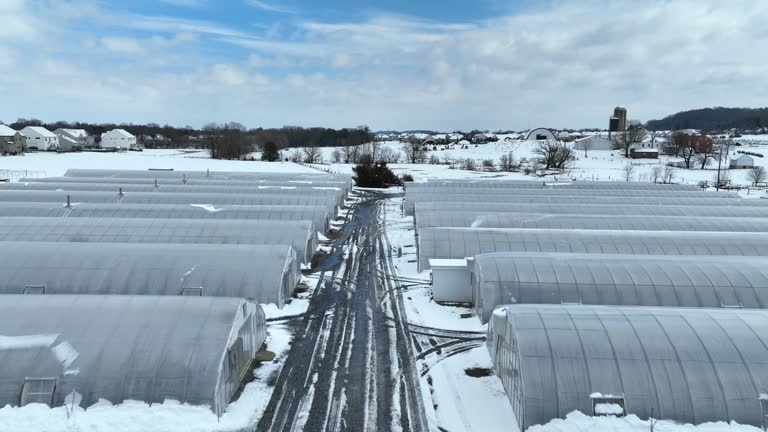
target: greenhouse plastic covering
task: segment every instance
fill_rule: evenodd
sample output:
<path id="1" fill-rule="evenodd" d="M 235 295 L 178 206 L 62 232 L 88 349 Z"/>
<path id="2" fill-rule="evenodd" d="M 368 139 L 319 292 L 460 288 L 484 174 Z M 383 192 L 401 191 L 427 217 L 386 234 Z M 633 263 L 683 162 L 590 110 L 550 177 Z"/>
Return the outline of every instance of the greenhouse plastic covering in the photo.
<path id="1" fill-rule="evenodd" d="M 320 178 L 309 180 L 278 179 L 225 180 L 205 178 L 185 179 L 181 181 L 175 179 L 143 177 L 126 177 L 122 178 L 100 177 L 51 177 L 37 178 L 27 177 L 18 181 L 22 183 L 86 183 L 109 184 L 146 184 L 163 186 L 168 185 L 213 186 L 276 186 L 294 186 L 343 187 L 348 188 L 351 183 L 350 179 L 326 179 Z"/>
<path id="2" fill-rule="evenodd" d="M 666 205 L 652 205 L 632 204 L 610 205 L 600 203 L 592 204 L 555 204 L 533 203 L 497 203 L 479 202 L 475 203 L 461 202 L 418 202 L 415 207 L 416 220 L 425 212 L 464 211 L 511 213 L 551 214 L 569 214 L 625 216 L 677 216 L 738 217 L 768 217 L 768 205 Z M 738 203 L 749 201 L 768 204 L 768 200 L 716 200 Z"/>
<path id="3" fill-rule="evenodd" d="M 553 214 L 509 213 L 490 213 L 466 211 L 418 211 L 415 218 L 417 231 L 430 227 L 516 228 L 569 229 L 668 231 L 722 231 L 745 232 L 768 232 L 768 221 L 764 218 L 677 216 L 621 216 Z M 707 214 L 712 212 L 714 208 L 708 210 Z"/>
<path id="4" fill-rule="evenodd" d="M 127 296 L 64 296 L 21 295 L 4 297 L 0 304 L 0 365 L 0 405 L 18 406 L 26 378 L 56 379 L 52 406 L 60 406 L 76 392 L 82 397 L 80 407 L 88 407 L 103 399 L 117 404 L 130 399 L 161 404 L 167 399 L 195 405 L 207 405 L 217 414 L 221 415 L 234 394 L 239 381 L 226 383 L 227 352 L 234 344 L 234 336 L 242 340 L 242 353 L 252 359 L 266 338 L 266 325 L 263 310 L 256 304 L 239 298 Z"/>
<path id="5" fill-rule="evenodd" d="M 300 205 L 323 206 L 327 208 L 329 216 L 335 217 L 338 206 L 334 199 L 309 192 L 304 193 L 295 191 L 291 193 L 262 195 L 198 193 L 167 193 L 145 192 L 131 192 L 120 195 L 117 191 L 113 193 L 107 192 L 79 191 L 70 192 L 62 191 L 34 191 L 2 190 L 0 194 L 0 202 L 56 202 L 65 204 L 69 198 L 71 203 L 126 203 L 149 204 L 168 204 L 231 205 Z"/>
<path id="6" fill-rule="evenodd" d="M 115 204 L 81 203 L 69 207 L 56 203 L 50 203 L 0 202 L 0 217 L 89 217 L 134 218 L 189 219 L 234 219 L 288 221 L 312 221 L 316 228 L 324 233 L 329 227 L 328 208 L 316 206 L 233 206 L 229 205 L 217 206 L 206 206 L 163 204 Z"/>
<path id="7" fill-rule="evenodd" d="M 333 200 L 340 207 L 344 204 L 345 192 L 341 187 L 319 187 L 300 185 L 270 186 L 216 186 L 202 185 L 198 186 L 188 185 L 164 185 L 158 186 L 147 184 L 108 184 L 86 183 L 52 183 L 48 182 L 32 183 L 19 183 L 0 183 L 0 191 L 7 190 L 33 190 L 74 192 L 79 191 L 95 191 L 100 192 L 127 193 L 138 192 L 216 194 L 264 195 L 287 194 L 309 194 L 321 196 L 327 196 L 329 200 Z"/>
<path id="8" fill-rule="evenodd" d="M 418 239 L 419 272 L 429 269 L 429 259 L 458 259 L 496 252 L 544 252 L 649 255 L 683 255 L 768 256 L 768 233 L 708 232 L 682 232 L 603 230 L 522 229 L 453 228 L 437 227 L 420 229 Z"/>
<path id="9" fill-rule="evenodd" d="M 198 295 L 220 297 L 245 297 L 265 304 L 272 303 L 282 308 L 296 286 L 299 275 L 296 265 L 295 251 L 288 245 L 131 244 L 123 243 L 68 243 L 8 242 L 0 249 L 0 294 L 22 294 L 32 292 L 47 294 Z M 0 302 L 9 301 L 0 296 Z"/>
<path id="10" fill-rule="evenodd" d="M 404 208 L 406 215 L 412 215 L 416 203 L 429 203 L 433 202 L 452 203 L 485 203 L 514 205 L 531 204 L 576 205 L 657 205 L 716 206 L 763 206 L 768 208 L 768 200 L 753 200 L 731 199 L 714 194 L 710 195 L 704 194 L 699 198 L 687 197 L 653 197 L 649 196 L 639 197 L 599 196 L 558 196 L 536 195 L 508 195 L 468 194 L 411 194 L 404 200 Z"/>
<path id="11" fill-rule="evenodd" d="M 593 397 L 619 397 L 628 414 L 646 418 L 666 419 L 682 423 L 731 422 L 759 427 L 764 425 L 758 395 L 768 393 L 768 311 L 659 308 L 623 308 L 575 305 L 571 306 L 513 305 L 496 311 L 488 330 L 487 347 L 491 353 L 495 374 L 500 377 L 521 430 L 565 416 L 575 410 L 593 413 Z"/>
<path id="12" fill-rule="evenodd" d="M 315 180 L 338 180 L 351 182 L 351 177 L 318 172 L 299 173 L 295 172 L 237 172 L 215 171 L 179 171 L 159 169 L 149 170 L 115 170 L 93 169 L 70 169 L 65 172 L 65 177 L 86 177 L 125 178 L 157 178 L 176 179 L 180 181 L 184 179 L 243 180 L 247 181 L 260 180 L 300 180 L 304 181 Z"/>
<path id="13" fill-rule="evenodd" d="M 546 189 L 540 190 L 496 188 L 437 187 L 421 187 L 413 188 L 409 186 L 406 189 L 406 196 L 411 195 L 415 196 L 428 194 L 439 195 L 465 195 L 469 194 L 476 195 L 524 195 L 547 196 L 605 196 L 628 197 L 682 197 L 721 198 L 740 199 L 739 194 L 721 191 L 715 192 L 680 190 L 612 189 L 599 190 L 595 189 Z"/>
<path id="14" fill-rule="evenodd" d="M 470 265 L 473 303 L 482 322 L 487 322 L 493 310 L 499 305 L 515 303 L 550 304 L 574 304 L 681 307 L 723 307 L 768 308 L 768 257 L 622 255 L 547 253 L 495 253 L 475 256 Z"/>
<path id="15" fill-rule="evenodd" d="M 3 218 L 0 224 L 0 241 L 78 242 L 113 243 L 172 243 L 193 244 L 217 244 L 288 245 L 293 246 L 301 263 L 309 263 L 317 247 L 317 236 L 316 229 L 310 221 L 288 221 L 212 220 L 119 218 L 36 218 L 26 217 L 12 218 Z"/>
<path id="16" fill-rule="evenodd" d="M 525 188 L 548 189 L 600 189 L 605 190 L 609 189 L 620 190 L 686 190 L 697 191 L 701 189 L 696 185 L 674 184 L 664 184 L 637 182 L 599 181 L 577 181 L 546 179 L 548 180 L 514 180 L 500 179 L 498 180 L 431 180 L 427 182 L 413 183 L 408 183 L 407 188 L 430 187 L 453 187 L 476 188 Z"/>

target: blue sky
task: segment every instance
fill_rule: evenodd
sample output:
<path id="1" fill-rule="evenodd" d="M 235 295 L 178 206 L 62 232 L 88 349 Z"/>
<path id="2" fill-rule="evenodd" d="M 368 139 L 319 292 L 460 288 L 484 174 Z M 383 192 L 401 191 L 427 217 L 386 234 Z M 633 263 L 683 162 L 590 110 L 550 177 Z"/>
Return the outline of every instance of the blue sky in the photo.
<path id="1" fill-rule="evenodd" d="M 291 0 L 2 0 L 0 35 L 0 121 L 32 116 L 48 121 L 151 122 L 198 126 L 213 121 L 237 121 L 251 127 L 293 125 L 342 127 L 366 124 L 375 129 L 524 129 L 528 127 L 604 127 L 614 105 L 628 106 L 630 118 L 644 121 L 687 109 L 709 106 L 763 106 L 768 98 L 768 59 L 755 53 L 768 44 L 768 2 L 757 0 L 588 0 L 368 1 L 334 0 L 318 2 Z"/>

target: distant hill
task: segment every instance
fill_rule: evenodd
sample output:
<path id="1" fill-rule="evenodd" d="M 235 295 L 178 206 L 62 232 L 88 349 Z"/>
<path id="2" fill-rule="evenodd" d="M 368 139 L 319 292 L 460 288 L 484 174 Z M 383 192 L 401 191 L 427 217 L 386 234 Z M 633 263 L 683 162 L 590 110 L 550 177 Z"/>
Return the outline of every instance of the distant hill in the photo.
<path id="1" fill-rule="evenodd" d="M 697 129 L 708 131 L 720 131 L 728 129 L 752 130 L 763 128 L 768 128 L 768 108 L 734 108 L 714 107 L 680 112 L 666 117 L 660 120 L 649 120 L 646 126 L 651 130 L 664 130 Z"/>

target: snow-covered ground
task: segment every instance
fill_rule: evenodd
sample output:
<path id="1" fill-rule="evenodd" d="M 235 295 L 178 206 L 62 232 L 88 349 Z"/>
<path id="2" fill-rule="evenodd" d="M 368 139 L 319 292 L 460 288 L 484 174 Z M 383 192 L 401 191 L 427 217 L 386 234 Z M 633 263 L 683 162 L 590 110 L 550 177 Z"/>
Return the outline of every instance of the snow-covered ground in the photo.
<path id="1" fill-rule="evenodd" d="M 663 166 L 668 162 L 678 162 L 683 159 L 661 155 L 658 160 L 641 159 L 635 160 L 624 158 L 621 150 L 604 151 L 590 150 L 585 157 L 584 151 L 573 151 L 576 158 L 569 170 L 559 177 L 563 179 L 625 181 L 625 166 L 632 163 L 635 167 L 631 177 L 632 181 L 651 182 L 651 172 L 654 167 Z M 380 149 L 386 148 L 401 154 L 400 163 L 390 164 L 391 168 L 398 174 L 410 173 L 417 182 L 432 179 L 493 179 L 502 181 L 507 179 L 524 180 L 541 180 L 537 177 L 520 173 L 511 173 L 461 170 L 446 164 L 436 165 L 403 163 L 402 143 L 391 141 L 378 144 Z M 500 157 L 511 153 L 516 161 L 524 159 L 530 160 L 537 157 L 533 152 L 537 143 L 529 141 L 503 141 L 504 136 L 499 136 L 502 140 L 494 143 L 471 145 L 463 150 L 454 144 L 452 149 L 442 145 L 437 145 L 438 150 L 429 152 L 429 156 L 434 155 L 443 163 L 450 161 L 454 162 L 466 159 L 473 159 L 481 168 L 483 160 L 489 159 L 498 164 Z M 730 157 L 737 157 L 739 150 L 759 153 L 767 156 L 763 158 L 755 158 L 756 165 L 768 167 L 768 134 L 735 139 L 743 145 L 731 147 Z M 676 168 L 673 183 L 697 184 L 703 180 L 714 184 L 717 168 L 716 163 L 713 160 L 705 170 Z M 324 148 L 322 155 L 327 167 L 336 172 L 351 174 L 352 165 L 332 163 L 334 148 Z M 733 185 L 749 186 L 751 182 L 747 179 L 748 169 L 728 170 Z M 744 190 L 739 193 L 750 197 L 766 193 L 760 190 Z"/>
<path id="2" fill-rule="evenodd" d="M 139 152 L 105 153 L 84 152 L 80 153 L 61 153 L 45 152 L 29 153 L 25 155 L 0 157 L 0 178 L 11 178 L 16 181 L 27 173 L 31 177 L 48 177 L 61 176 L 69 169 L 86 169 L 90 168 L 107 169 L 166 169 L 200 171 L 209 170 L 213 171 L 272 172 L 294 172 L 298 173 L 317 172 L 313 168 L 287 162 L 235 161 L 210 159 L 207 152 L 203 150 L 171 150 L 159 149 Z"/>

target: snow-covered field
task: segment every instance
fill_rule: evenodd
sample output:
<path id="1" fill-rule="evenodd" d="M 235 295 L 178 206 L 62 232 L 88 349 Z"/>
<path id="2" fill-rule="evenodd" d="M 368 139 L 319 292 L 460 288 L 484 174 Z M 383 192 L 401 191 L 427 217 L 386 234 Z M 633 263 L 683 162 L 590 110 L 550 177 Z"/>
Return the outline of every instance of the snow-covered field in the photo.
<path id="1" fill-rule="evenodd" d="M 581 180 L 625 181 L 625 166 L 629 163 L 636 165 L 630 181 L 651 181 L 651 172 L 654 167 L 663 166 L 668 162 L 678 162 L 683 159 L 661 155 L 658 160 L 634 160 L 625 158 L 620 150 L 605 151 L 589 150 L 586 157 L 583 151 L 573 151 L 576 158 L 570 169 L 559 177 Z M 380 148 L 388 148 L 401 154 L 400 163 L 389 164 L 397 174 L 412 174 L 416 182 L 430 179 L 492 179 L 541 180 L 537 177 L 523 174 L 452 169 L 450 165 L 411 164 L 403 163 L 402 143 L 393 141 L 380 143 Z M 516 161 L 537 158 L 533 152 L 536 143 L 528 141 L 503 141 L 504 136 L 499 136 L 502 140 L 494 143 L 471 145 L 464 149 L 458 147 L 442 150 L 445 146 L 437 145 L 438 151 L 430 151 L 429 155 L 436 155 L 441 162 L 473 159 L 481 168 L 483 160 L 489 159 L 498 164 L 500 157 L 511 153 Z M 756 165 L 768 167 L 768 135 L 742 137 L 736 141 L 744 145 L 732 147 L 729 157 L 736 157 L 739 150 L 765 154 L 765 158 L 755 158 Z M 703 180 L 713 184 L 716 178 L 717 164 L 713 162 L 705 169 L 687 169 L 676 168 L 673 183 L 697 184 Z M 323 159 L 333 171 L 351 174 L 352 165 L 331 163 L 334 148 L 323 148 Z M 733 185 L 748 186 L 752 183 L 747 179 L 748 169 L 728 170 Z M 743 190 L 740 194 L 751 197 L 763 191 Z"/>
<path id="2" fill-rule="evenodd" d="M 274 172 L 317 172 L 312 168 L 286 162 L 276 162 L 211 160 L 205 150 L 146 150 L 142 152 L 107 153 L 57 153 L 47 152 L 29 153 L 25 155 L 0 157 L 0 178 L 9 178 L 11 170 L 15 181 L 26 172 L 31 177 L 50 177 L 61 176 L 69 169 L 136 169 L 140 170 L 153 169 L 167 169 L 199 171 L 209 170 L 213 171 Z"/>

